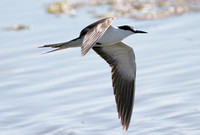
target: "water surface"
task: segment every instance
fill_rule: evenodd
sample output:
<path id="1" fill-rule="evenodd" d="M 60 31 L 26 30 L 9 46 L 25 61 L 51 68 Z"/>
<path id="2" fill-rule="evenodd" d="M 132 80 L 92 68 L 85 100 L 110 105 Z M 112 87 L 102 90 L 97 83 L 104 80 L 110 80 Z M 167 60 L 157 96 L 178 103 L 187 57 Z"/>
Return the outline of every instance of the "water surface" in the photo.
<path id="1" fill-rule="evenodd" d="M 0 94 L 0 134 L 7 135 L 37 135 L 35 134 L 56 135 L 116 135 L 127 134 L 122 130 L 117 113 L 112 88 L 110 69 L 107 63 L 91 50 L 85 57 L 80 57 L 80 48 L 70 49 L 45 55 L 40 55 L 50 49 L 38 49 L 37 47 L 44 44 L 60 42 L 66 41 L 76 37 L 82 28 L 97 20 L 86 13 L 86 9 L 81 9 L 76 17 L 57 18 L 44 12 L 44 5 L 50 1 L 35 1 L 31 2 L 23 0 L 17 1 L 5 1 L 0 3 L 7 6 L 1 6 L 0 11 L 6 14 L 1 14 L 0 26 L 4 27 L 16 24 L 24 24 L 33 26 L 33 30 L 11 31 L 0 31 Z M 129 24 L 138 29 L 148 31 L 148 35 L 133 35 L 123 41 L 133 47 L 136 55 L 137 69 L 136 96 L 134 109 L 129 129 L 128 134 L 139 135 L 170 135 L 174 134 L 179 135 L 198 135 L 200 132 L 200 102 L 199 98 L 200 92 L 200 40 L 199 36 L 200 30 L 200 14 L 194 13 L 162 20 L 146 21 L 140 21 L 118 18 L 113 25 Z"/>

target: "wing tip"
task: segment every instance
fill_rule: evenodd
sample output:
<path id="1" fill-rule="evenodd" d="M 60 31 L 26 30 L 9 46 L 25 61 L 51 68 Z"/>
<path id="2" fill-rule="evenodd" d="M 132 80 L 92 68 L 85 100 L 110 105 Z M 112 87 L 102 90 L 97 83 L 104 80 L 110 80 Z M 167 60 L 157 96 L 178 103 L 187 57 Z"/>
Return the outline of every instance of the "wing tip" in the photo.
<path id="1" fill-rule="evenodd" d="M 114 20 L 118 17 L 112 16 L 106 18 L 109 19 L 110 19 Z"/>
<path id="2" fill-rule="evenodd" d="M 109 17 L 105 18 L 105 19 L 110 21 L 110 25 L 117 17 L 114 16 L 112 17 L 113 16 Z"/>
<path id="3" fill-rule="evenodd" d="M 81 56 L 85 56 L 86 53 L 85 52 L 81 52 Z"/>
<path id="4" fill-rule="evenodd" d="M 44 45 L 40 46 L 36 47 L 38 48 L 44 48 Z"/>
<path id="5" fill-rule="evenodd" d="M 43 45 L 41 46 L 36 47 L 39 48 L 51 47 L 53 48 L 53 46 L 52 45 Z"/>
<path id="6" fill-rule="evenodd" d="M 113 16 L 115 17 L 112 17 L 113 21 L 114 20 L 118 17 Z"/>
<path id="7" fill-rule="evenodd" d="M 129 124 L 130 123 L 126 123 L 122 124 L 123 131 L 124 129 L 126 133 L 128 132 Z"/>
<path id="8" fill-rule="evenodd" d="M 85 56 L 89 50 L 87 47 L 81 46 L 81 56 Z"/>

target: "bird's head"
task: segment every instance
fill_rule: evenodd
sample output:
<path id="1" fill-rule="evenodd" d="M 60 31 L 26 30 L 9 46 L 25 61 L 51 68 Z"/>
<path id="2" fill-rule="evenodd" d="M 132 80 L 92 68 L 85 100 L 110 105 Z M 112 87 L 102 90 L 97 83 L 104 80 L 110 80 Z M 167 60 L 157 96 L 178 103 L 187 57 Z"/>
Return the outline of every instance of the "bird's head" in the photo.
<path id="1" fill-rule="evenodd" d="M 122 26 L 118 26 L 119 29 L 126 31 L 131 35 L 131 34 L 142 33 L 147 33 L 147 32 L 139 30 L 134 30 L 134 27 L 128 25 L 124 25 Z"/>

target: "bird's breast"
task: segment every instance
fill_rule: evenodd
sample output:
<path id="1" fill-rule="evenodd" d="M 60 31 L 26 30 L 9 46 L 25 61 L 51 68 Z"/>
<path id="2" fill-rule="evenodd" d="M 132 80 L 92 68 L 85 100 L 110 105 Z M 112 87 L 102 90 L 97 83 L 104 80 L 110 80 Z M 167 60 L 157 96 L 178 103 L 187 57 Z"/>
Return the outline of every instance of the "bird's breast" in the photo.
<path id="1" fill-rule="evenodd" d="M 118 29 L 115 28 L 111 26 L 111 27 L 108 28 L 108 29 L 98 41 L 98 43 L 100 43 L 102 45 L 108 45 L 120 42 L 123 38 L 120 34 L 120 31 L 119 33 Z"/>

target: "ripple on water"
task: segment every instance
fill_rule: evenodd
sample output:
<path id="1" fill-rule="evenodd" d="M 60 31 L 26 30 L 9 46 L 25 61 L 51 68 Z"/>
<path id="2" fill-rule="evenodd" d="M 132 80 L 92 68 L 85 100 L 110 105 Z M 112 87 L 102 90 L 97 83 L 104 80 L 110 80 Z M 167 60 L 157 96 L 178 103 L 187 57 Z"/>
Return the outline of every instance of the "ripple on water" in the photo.
<path id="1" fill-rule="evenodd" d="M 49 134 L 53 135 L 60 134 L 78 135 L 99 134 L 125 134 L 118 119 L 113 93 L 110 72 L 110 67 L 92 51 L 88 53 L 85 57 L 80 57 L 80 49 L 70 49 L 46 55 L 39 55 L 48 50 L 36 48 L 41 44 L 67 40 L 71 38 L 79 32 L 84 23 L 89 23 L 84 18 L 82 23 L 78 20 L 87 15 L 83 14 L 80 18 L 70 18 L 58 20 L 49 15 L 48 17 L 52 22 L 46 22 L 44 27 L 40 26 L 41 22 L 32 17 L 29 21 L 40 28 L 35 27 L 30 31 L 12 32 L 0 31 L 1 37 L 10 36 L 2 39 L 0 58 L 0 129 L 0 134 L 18 134 L 22 135 Z M 138 27 L 137 25 L 142 26 L 150 33 L 144 36 L 140 35 L 128 38 L 124 41 L 128 44 L 135 43 L 131 46 L 135 49 L 137 64 L 137 75 L 136 98 L 132 119 L 128 133 L 138 135 L 159 134 L 191 134 L 198 135 L 200 122 L 199 108 L 200 66 L 199 60 L 200 56 L 198 34 L 200 30 L 199 23 L 199 14 L 192 14 L 163 20 L 136 22 L 133 20 L 128 20 L 130 24 L 134 23 Z M 37 19 L 47 18 L 46 14 L 37 14 Z M 121 19 L 117 19 L 115 24 L 120 24 L 125 21 Z M 41 6 L 40 12 L 44 11 Z M 11 21 L 6 17 L 7 22 Z M 30 13 L 34 17 L 34 12 Z M 90 22 L 95 20 L 90 18 Z M 74 31 L 70 28 L 76 28 Z"/>

